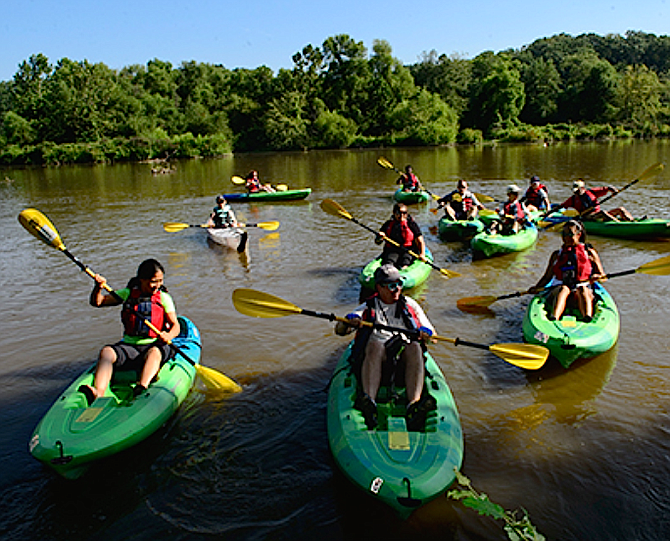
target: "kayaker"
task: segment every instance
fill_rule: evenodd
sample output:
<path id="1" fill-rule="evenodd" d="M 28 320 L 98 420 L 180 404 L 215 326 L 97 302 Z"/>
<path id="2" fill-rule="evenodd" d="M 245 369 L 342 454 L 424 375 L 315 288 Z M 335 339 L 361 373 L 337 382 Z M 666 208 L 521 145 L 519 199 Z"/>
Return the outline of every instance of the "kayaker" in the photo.
<path id="1" fill-rule="evenodd" d="M 484 209 L 484 207 L 477 198 L 468 188 L 468 184 L 466 180 L 460 179 L 457 183 L 456 189 L 450 192 L 438 200 L 437 204 L 445 209 L 445 215 L 450 219 L 454 221 L 459 220 L 473 220 L 478 216 L 478 211 Z"/>
<path id="2" fill-rule="evenodd" d="M 537 175 L 533 175 L 530 179 L 529 186 L 521 200 L 522 203 L 525 204 L 527 211 L 531 212 L 541 210 L 548 210 L 551 206 L 548 194 L 548 190 L 546 186 L 541 183 L 540 179 Z"/>
<path id="3" fill-rule="evenodd" d="M 216 198 L 216 205 L 210 215 L 208 222 L 208 227 L 219 228 L 239 227 L 234 212 L 223 195 L 218 195 Z"/>
<path id="4" fill-rule="evenodd" d="M 95 374 L 94 388 L 83 384 L 79 389 L 86 397 L 90 405 L 96 398 L 104 396 L 115 369 L 122 370 L 136 370 L 140 373 L 138 381 L 134 388 L 134 395 L 137 396 L 146 390 L 158 372 L 160 366 L 172 356 L 172 348 L 167 344 L 179 335 L 180 330 L 174 302 L 164 285 L 164 267 L 154 259 L 147 259 L 140 264 L 136 276 L 129 281 L 126 287 L 115 292 L 121 300 L 110 294 L 102 293 L 107 280 L 100 275 L 95 275 L 95 284 L 90 296 L 90 304 L 95 307 L 123 305 L 121 316 L 124 327 L 123 340 L 114 344 L 104 346 L 100 352 Z M 138 314 L 142 315 L 161 331 L 159 335 L 150 330 Z"/>
<path id="5" fill-rule="evenodd" d="M 507 186 L 506 192 L 508 200 L 500 205 L 496 210 L 501 220 L 494 221 L 489 228 L 490 233 L 498 232 L 504 235 L 510 235 L 518 233 L 527 221 L 527 213 L 524 205 L 520 202 L 519 197 L 521 192 L 521 188 L 515 184 Z"/>
<path id="6" fill-rule="evenodd" d="M 261 191 L 272 193 L 276 191 L 271 185 L 267 184 L 262 184 L 259 179 L 258 172 L 255 170 L 251 170 L 248 174 L 245 179 L 245 185 L 248 193 L 257 193 Z"/>
<path id="7" fill-rule="evenodd" d="M 594 296 L 592 287 L 592 283 L 603 278 L 605 274 L 600 258 L 596 250 L 590 245 L 586 243 L 585 231 L 580 221 L 570 220 L 563 225 L 562 235 L 563 243 L 561 248 L 552 253 L 546 271 L 535 286 L 530 289 L 530 293 L 538 293 L 548 285 L 554 289 L 549 293 L 553 299 L 553 306 L 552 313 L 547 316 L 549 320 L 560 320 L 565 310 L 569 298 L 573 295 L 584 322 L 592 321 Z"/>
<path id="8" fill-rule="evenodd" d="M 425 242 L 420 228 L 408 212 L 407 206 L 401 203 L 395 203 L 393 209 L 392 218 L 382 225 L 375 241 L 378 245 L 384 242 L 385 237 L 397 242 L 400 248 L 386 241 L 381 257 L 383 264 L 392 264 L 400 270 L 410 265 L 416 258 L 407 252 L 410 250 L 422 257 L 425 257 Z"/>
<path id="9" fill-rule="evenodd" d="M 397 179 L 396 184 L 402 184 L 402 190 L 406 192 L 415 192 L 422 191 L 423 188 L 417 176 L 413 173 L 413 169 L 411 165 L 406 165 L 404 173 L 401 173 L 401 176 Z"/>
<path id="10" fill-rule="evenodd" d="M 617 194 L 619 190 L 612 186 L 604 186 L 592 188 L 586 188 L 584 181 L 581 178 L 573 182 L 573 195 L 559 205 L 558 209 L 567 208 L 575 208 L 580 214 L 581 219 L 604 221 L 634 221 L 633 216 L 623 207 L 618 207 L 608 211 L 603 210 L 598 202 L 598 198 L 602 197 L 609 193 Z"/>
<path id="11" fill-rule="evenodd" d="M 360 389 L 354 406 L 362 412 L 367 426 L 371 431 L 377 424 L 377 394 L 382 382 L 382 374 L 393 373 L 398 362 L 404 363 L 404 378 L 407 399 L 406 420 L 408 430 L 415 431 L 425 426 L 426 413 L 436 407 L 435 399 L 423 390 L 424 372 L 424 351 L 426 343 L 436 331 L 415 299 L 402 295 L 402 279 L 397 269 L 391 265 L 382 265 L 375 273 L 375 293 L 346 317 L 349 323 L 338 322 L 335 328 L 336 334 L 345 335 L 357 329 L 351 361 L 359 378 Z M 361 321 L 369 321 L 415 331 L 412 336 L 361 326 Z"/>

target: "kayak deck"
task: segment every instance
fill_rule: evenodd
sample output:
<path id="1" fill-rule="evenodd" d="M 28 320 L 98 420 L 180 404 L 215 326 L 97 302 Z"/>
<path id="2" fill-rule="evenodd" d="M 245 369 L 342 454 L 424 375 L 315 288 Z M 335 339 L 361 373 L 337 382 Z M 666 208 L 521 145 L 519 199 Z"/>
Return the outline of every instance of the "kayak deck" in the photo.
<path id="1" fill-rule="evenodd" d="M 522 325 L 524 340 L 528 343 L 541 345 L 548 348 L 551 356 L 557 359 L 565 369 L 578 359 L 594 357 L 611 349 L 617 341 L 620 327 L 619 315 L 616 305 L 606 289 L 596 282 L 594 286 L 596 299 L 592 321 L 588 323 L 583 321 L 576 309 L 572 308 L 567 309 L 560 321 L 549 321 L 547 309 L 550 287 L 534 296 L 527 309 Z"/>
<path id="2" fill-rule="evenodd" d="M 195 378 L 195 367 L 178 353 L 163 365 L 158 374 L 158 380 L 151 384 L 147 391 L 134 398 L 132 386 L 138 379 L 135 371 L 115 371 L 114 377 L 104 397 L 98 398 L 89 406 L 85 397 L 78 389 L 83 384 L 93 385 L 95 364 L 74 380 L 46 413 L 34 431 L 28 448 L 34 457 L 64 477 L 70 479 L 78 478 L 86 471 L 92 462 L 119 452 L 140 442 L 152 434 L 171 417 L 187 395 Z M 192 322 L 183 316 L 179 316 L 181 333 L 173 342 L 195 362 L 199 362 L 201 346 L 199 331 Z"/>
<path id="3" fill-rule="evenodd" d="M 416 287 L 426 281 L 430 275 L 432 267 L 421 260 L 416 259 L 408 267 L 399 270 L 401 276 L 403 280 L 403 290 L 407 290 Z M 382 261 L 380 256 L 366 265 L 359 275 L 359 282 L 366 289 L 374 290 L 375 286 L 374 275 L 375 271 L 380 267 Z M 432 262 L 433 258 L 432 254 L 426 247 L 426 259 Z"/>
<path id="4" fill-rule="evenodd" d="M 447 217 L 442 217 L 438 223 L 438 230 L 440 238 L 445 241 L 466 240 L 483 231 L 484 227 L 484 223 L 481 219 L 465 220 L 452 220 Z"/>
<path id="5" fill-rule="evenodd" d="M 661 219 L 641 219 L 630 222 L 604 222 L 584 220 L 584 226 L 587 233 L 595 235 L 616 238 L 620 238 L 634 240 L 650 240 L 670 237 L 670 221 Z"/>
<path id="6" fill-rule="evenodd" d="M 392 507 L 404 519 L 415 509 L 444 492 L 455 479 L 454 469 L 460 469 L 463 458 L 463 434 L 455 402 L 442 372 L 430 355 L 426 353 L 425 389 L 436 399 L 437 409 L 428 413 L 424 430 L 408 432 L 405 421 L 406 401 L 403 388 L 383 386 L 378 396 L 378 411 L 379 423 L 375 430 L 368 430 L 361 412 L 354 407 L 357 390 L 356 378 L 349 362 L 351 344 L 341 357 L 335 369 L 329 389 L 327 412 L 327 426 L 330 449 L 339 468 L 359 488 Z"/>
<path id="7" fill-rule="evenodd" d="M 228 248 L 235 249 L 242 253 L 246 247 L 247 233 L 243 228 L 232 227 L 228 228 L 207 228 L 208 238 L 217 244 Z"/>
<path id="8" fill-rule="evenodd" d="M 224 194 L 225 199 L 230 202 L 270 201 L 278 201 L 297 200 L 304 199 L 309 196 L 311 192 L 311 188 L 306 188 L 304 189 L 297 189 L 273 192 L 264 192 L 264 191 L 253 193 L 240 193 Z"/>
<path id="9" fill-rule="evenodd" d="M 400 188 L 395 191 L 393 196 L 394 200 L 400 203 L 407 204 L 417 204 L 426 202 L 430 200 L 430 194 L 424 191 L 410 192 L 412 191 L 404 191 Z"/>
<path id="10" fill-rule="evenodd" d="M 538 236 L 538 232 L 537 228 L 534 224 L 530 224 L 517 233 L 511 235 L 493 234 L 483 231 L 474 236 L 470 243 L 474 254 L 478 257 L 490 257 L 525 250 L 534 244 Z"/>

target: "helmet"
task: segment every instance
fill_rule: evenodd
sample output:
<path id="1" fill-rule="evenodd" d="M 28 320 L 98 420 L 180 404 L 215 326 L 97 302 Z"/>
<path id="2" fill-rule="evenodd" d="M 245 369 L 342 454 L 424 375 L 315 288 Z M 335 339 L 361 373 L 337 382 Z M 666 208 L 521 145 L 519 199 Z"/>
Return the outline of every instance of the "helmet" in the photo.
<path id="1" fill-rule="evenodd" d="M 514 184 L 507 186 L 506 193 L 514 193 L 518 194 L 521 192 L 521 188 L 515 184 Z"/>

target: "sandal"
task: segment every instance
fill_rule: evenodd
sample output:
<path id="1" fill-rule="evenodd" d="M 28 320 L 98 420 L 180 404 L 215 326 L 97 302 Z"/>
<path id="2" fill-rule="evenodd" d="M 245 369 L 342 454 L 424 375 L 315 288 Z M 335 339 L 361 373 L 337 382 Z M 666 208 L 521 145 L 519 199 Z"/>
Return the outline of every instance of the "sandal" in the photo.
<path id="1" fill-rule="evenodd" d="M 95 401 L 97 397 L 94 391 L 90 386 L 82 384 L 77 390 L 82 393 L 85 397 L 87 401 L 87 405 L 90 406 Z"/>

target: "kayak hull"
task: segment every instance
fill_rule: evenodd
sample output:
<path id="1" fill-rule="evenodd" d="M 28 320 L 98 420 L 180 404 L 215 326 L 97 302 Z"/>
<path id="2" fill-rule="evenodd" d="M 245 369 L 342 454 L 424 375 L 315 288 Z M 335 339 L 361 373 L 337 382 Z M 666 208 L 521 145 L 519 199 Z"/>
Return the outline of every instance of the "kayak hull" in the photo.
<path id="1" fill-rule="evenodd" d="M 407 267 L 399 271 L 403 281 L 403 290 L 411 289 L 420 285 L 426 281 L 430 275 L 431 271 L 431 266 L 415 258 L 415 261 Z M 375 271 L 381 266 L 381 257 L 378 257 L 366 265 L 359 276 L 359 281 L 364 288 L 374 290 L 375 286 L 374 275 Z M 426 257 L 429 261 L 433 261 L 432 253 L 426 247 Z"/>
<path id="2" fill-rule="evenodd" d="M 93 385 L 95 365 L 86 370 L 67 387 L 35 428 L 29 444 L 29 450 L 35 458 L 65 478 L 75 479 L 81 476 L 93 462 L 112 455 L 135 445 L 151 435 L 170 419 L 187 395 L 193 384 L 196 373 L 195 367 L 178 354 L 163 365 L 158 375 L 158 380 L 151 384 L 148 390 L 134 398 L 131 385 L 137 380 L 135 371 L 117 371 L 105 396 L 97 399 L 89 407 L 84 396 L 78 389 L 81 384 Z M 181 333 L 173 342 L 195 362 L 199 362 L 201 347 L 200 335 L 196 326 L 187 318 L 179 316 Z"/>
<path id="3" fill-rule="evenodd" d="M 311 192 L 311 188 L 306 188 L 304 189 L 298 189 L 282 191 L 272 192 L 240 193 L 224 194 L 225 199 L 229 202 L 243 202 L 278 201 L 299 200 L 304 199 L 309 196 Z"/>
<path id="4" fill-rule="evenodd" d="M 395 201 L 400 203 L 407 204 L 415 204 L 424 203 L 430 200 L 430 196 L 427 192 L 423 191 L 413 192 L 403 191 L 401 187 L 395 192 L 393 197 Z"/>
<path id="5" fill-rule="evenodd" d="M 590 221 L 586 220 L 583 222 L 587 233 L 593 235 L 634 240 L 650 240 L 670 237 L 670 221 L 659 219 L 643 219 L 638 221 L 626 222 L 608 222 Z"/>
<path id="6" fill-rule="evenodd" d="M 473 251 L 476 256 L 486 258 L 524 250 L 532 246 L 536 241 L 538 236 L 538 232 L 537 228 L 534 224 L 530 224 L 516 234 L 510 235 L 493 234 L 483 231 L 475 236 L 470 243 Z"/>
<path id="7" fill-rule="evenodd" d="M 393 508 L 402 519 L 406 518 L 418 507 L 442 494 L 455 480 L 455 469 L 460 469 L 463 458 L 463 434 L 455 402 L 443 374 L 431 356 L 426 352 L 426 388 L 437 402 L 437 410 L 429 412 L 424 430 L 408 432 L 405 423 L 406 400 L 403 388 L 395 387 L 393 394 L 388 385 L 381 388 L 378 397 L 378 413 L 379 423 L 376 429 L 368 430 L 361 412 L 354 407 L 356 392 L 356 380 L 349 363 L 351 344 L 339 360 L 329 387 L 327 411 L 327 430 L 330 449 L 338 467 L 355 486 Z"/>
<path id="8" fill-rule="evenodd" d="M 618 338 L 620 326 L 619 312 L 614 301 L 605 288 L 595 282 L 596 302 L 592 321 L 588 323 L 582 321 L 577 312 L 566 311 L 560 321 L 550 321 L 547 317 L 547 299 L 550 289 L 548 288 L 536 295 L 529 304 L 522 325 L 524 339 L 527 343 L 541 345 L 548 348 L 551 356 L 557 359 L 564 368 L 568 368 L 573 362 L 580 358 L 591 358 L 610 350 L 615 344 Z"/>
<path id="9" fill-rule="evenodd" d="M 446 217 L 442 217 L 438 223 L 438 232 L 441 239 L 447 241 L 454 241 L 470 239 L 479 233 L 483 231 L 484 227 L 483 221 L 478 219 L 470 220 L 452 220 Z"/>
<path id="10" fill-rule="evenodd" d="M 222 246 L 240 251 L 244 250 L 246 246 L 246 238 L 247 234 L 245 230 L 241 228 L 208 228 L 207 230 L 208 238 L 215 243 Z"/>

